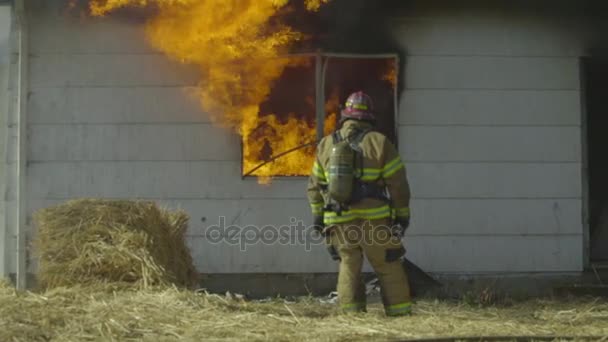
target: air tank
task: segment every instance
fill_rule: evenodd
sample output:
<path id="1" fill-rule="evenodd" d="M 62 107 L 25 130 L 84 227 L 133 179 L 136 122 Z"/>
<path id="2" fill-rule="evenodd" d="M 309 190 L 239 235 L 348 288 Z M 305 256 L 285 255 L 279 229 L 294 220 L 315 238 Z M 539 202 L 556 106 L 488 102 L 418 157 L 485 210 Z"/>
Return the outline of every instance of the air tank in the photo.
<path id="1" fill-rule="evenodd" d="M 333 146 L 330 154 L 329 163 L 328 193 L 332 199 L 339 203 L 348 203 L 351 199 L 353 191 L 353 187 L 355 176 L 355 170 L 354 166 L 355 152 L 350 146 L 348 141 L 342 141 Z"/>

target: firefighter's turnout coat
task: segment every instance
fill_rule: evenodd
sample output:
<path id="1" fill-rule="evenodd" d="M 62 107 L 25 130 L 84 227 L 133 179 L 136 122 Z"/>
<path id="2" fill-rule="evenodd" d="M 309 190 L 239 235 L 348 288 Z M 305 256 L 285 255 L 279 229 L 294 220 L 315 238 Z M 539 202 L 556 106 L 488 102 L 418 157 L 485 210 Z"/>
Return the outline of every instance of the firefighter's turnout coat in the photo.
<path id="1" fill-rule="evenodd" d="M 349 210 L 343 212 L 339 215 L 332 211 L 322 211 L 328 199 L 323 190 L 329 178 L 328 167 L 333 141 L 332 136 L 324 137 L 318 145 L 317 155 L 308 184 L 308 199 L 314 216 L 324 216 L 324 222 L 326 226 L 354 221 L 358 219 L 371 220 L 387 218 L 409 218 L 410 214 L 409 204 L 410 198 L 410 189 L 407 179 L 405 167 L 396 149 L 386 136 L 380 133 L 372 131 L 366 134 L 359 145 L 362 151 L 362 170 L 361 181 L 375 183 L 381 186 L 386 186 L 390 195 L 390 203 L 379 199 L 367 198 L 349 206 Z M 348 137 L 356 131 L 373 128 L 370 124 L 363 121 L 347 120 L 340 130 L 341 137 Z"/>

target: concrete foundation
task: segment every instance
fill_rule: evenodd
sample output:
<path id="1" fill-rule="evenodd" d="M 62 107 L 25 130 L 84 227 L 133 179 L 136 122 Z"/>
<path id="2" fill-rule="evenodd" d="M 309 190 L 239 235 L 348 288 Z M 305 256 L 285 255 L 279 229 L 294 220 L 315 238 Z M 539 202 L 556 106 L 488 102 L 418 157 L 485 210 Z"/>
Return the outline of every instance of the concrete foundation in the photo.
<path id="1" fill-rule="evenodd" d="M 478 274 L 474 275 L 436 274 L 431 275 L 442 284 L 441 288 L 428 289 L 421 297 L 479 301 L 487 298 L 493 300 L 502 300 L 506 298 L 516 300 L 557 296 L 579 295 L 592 296 L 606 296 L 608 292 L 601 284 L 608 284 L 608 270 L 601 270 L 597 272 L 590 271 L 577 273 L 541 274 Z M 276 273 L 258 274 L 250 273 L 248 274 L 200 274 L 200 288 L 212 293 L 223 294 L 227 292 L 244 295 L 250 299 L 257 299 L 271 297 L 326 296 L 336 289 L 337 273 Z M 37 288 L 35 275 L 28 273 L 28 284 L 31 289 Z M 368 281 L 374 278 L 374 273 L 364 273 L 364 279 Z M 15 275 L 11 273 L 11 279 L 14 283 Z"/>

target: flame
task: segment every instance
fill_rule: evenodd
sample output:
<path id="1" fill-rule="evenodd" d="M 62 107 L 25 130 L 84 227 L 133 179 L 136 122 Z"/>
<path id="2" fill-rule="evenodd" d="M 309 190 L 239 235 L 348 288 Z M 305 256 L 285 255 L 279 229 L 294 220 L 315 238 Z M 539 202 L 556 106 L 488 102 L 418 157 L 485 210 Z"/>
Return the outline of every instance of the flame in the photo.
<path id="1" fill-rule="evenodd" d="M 173 60 L 198 66 L 201 73 L 201 80 L 196 92 L 202 107 L 209 114 L 214 124 L 232 130 L 243 137 L 243 170 L 246 172 L 263 163 L 269 154 L 275 155 L 312 141 L 316 138 L 316 125 L 301 118 L 303 113 L 294 113 L 281 120 L 271 113 L 260 115 L 260 105 L 269 95 L 274 83 L 288 67 L 305 63 L 297 59 L 281 58 L 295 42 L 303 39 L 303 35 L 277 20 L 280 10 L 288 4 L 289 0 L 90 0 L 89 7 L 92 16 L 103 16 L 123 7 L 153 7 L 157 12 L 146 24 L 147 37 L 153 47 L 161 51 Z M 271 177 L 277 175 L 308 175 L 314 160 L 314 147 L 298 150 L 263 166 L 254 173 L 262 183 L 268 182 Z M 305 0 L 306 9 L 315 11 L 331 0 Z M 326 129 L 335 128 L 335 113 L 326 119 Z M 264 139 L 258 139 L 262 131 Z"/>
<path id="2" fill-rule="evenodd" d="M 331 0 L 305 0 L 305 4 L 307 9 L 310 11 L 318 11 L 322 5 L 327 3 Z"/>
<path id="3" fill-rule="evenodd" d="M 382 78 L 383 80 L 388 81 L 396 90 L 397 84 L 397 67 L 394 60 L 390 60 L 386 63 L 388 63 L 387 67 L 387 71 L 383 77 Z"/>

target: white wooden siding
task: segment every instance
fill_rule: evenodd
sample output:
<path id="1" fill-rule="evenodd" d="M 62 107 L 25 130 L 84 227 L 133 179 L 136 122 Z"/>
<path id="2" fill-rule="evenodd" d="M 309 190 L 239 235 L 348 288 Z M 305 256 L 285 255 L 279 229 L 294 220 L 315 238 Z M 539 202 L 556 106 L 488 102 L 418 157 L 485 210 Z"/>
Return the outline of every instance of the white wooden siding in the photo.
<path id="1" fill-rule="evenodd" d="M 580 123 L 580 90 L 499 90 L 425 89 L 410 89 L 402 96 L 400 106 L 401 110 L 400 123 L 404 125 L 465 126 L 571 126 L 578 127 Z"/>
<path id="2" fill-rule="evenodd" d="M 580 21 L 555 19 L 551 13 L 484 8 L 479 2 L 465 11 L 466 1 L 441 9 L 417 0 L 411 10 L 393 20 L 394 34 L 410 54 L 405 75 L 407 89 L 401 96 L 399 149 L 407 162 L 413 193 L 412 208 L 413 220 L 407 243 L 409 257 L 429 271 L 453 273 L 492 272 L 550 272 L 579 271 L 582 267 L 580 100 L 577 57 L 582 53 L 584 40 Z M 205 237 L 206 230 L 223 216 L 236 224 L 275 225 L 289 224 L 291 217 L 311 221 L 305 197 L 305 179 L 279 179 L 268 186 L 259 186 L 254 179 L 241 180 L 239 139 L 233 133 L 211 126 L 209 116 L 200 109 L 197 99 L 189 95 L 200 80 L 196 69 L 169 60 L 146 44 L 141 18 L 113 17 L 81 20 L 66 14 L 60 0 L 31 1 L 30 66 L 28 204 L 32 210 L 77 197 L 143 198 L 186 209 L 192 217 L 188 240 L 200 272 L 336 272 L 322 247 L 307 253 L 302 246 L 256 245 L 244 252 L 235 247 L 211 245 Z"/>
<path id="3" fill-rule="evenodd" d="M 30 110 L 29 121 L 33 124 L 112 124 L 116 125 L 141 123 L 149 125 L 154 124 L 177 123 L 210 123 L 209 116 L 201 112 L 199 101 L 195 96 L 196 88 L 182 87 L 103 87 L 99 88 L 85 87 L 52 87 L 54 88 L 32 89 L 29 102 Z"/>
<path id="4" fill-rule="evenodd" d="M 429 269 L 441 272 L 540 271 L 579 271 L 583 266 L 581 109 L 578 57 L 583 54 L 585 29 L 579 17 L 561 8 L 537 12 L 532 4 L 519 3 L 511 8 L 506 4 L 494 6 L 465 1 L 442 6 L 435 2 L 415 1 L 410 10 L 393 19 L 394 36 L 408 52 L 405 80 L 407 89 L 401 97 L 400 118 L 400 150 L 408 165 L 413 194 L 411 239 L 408 244 L 411 258 Z"/>

